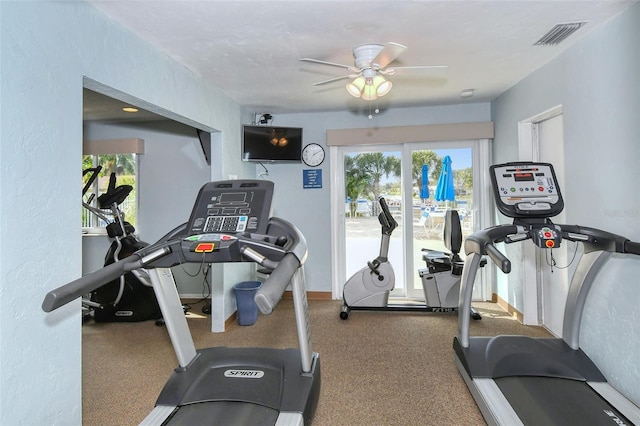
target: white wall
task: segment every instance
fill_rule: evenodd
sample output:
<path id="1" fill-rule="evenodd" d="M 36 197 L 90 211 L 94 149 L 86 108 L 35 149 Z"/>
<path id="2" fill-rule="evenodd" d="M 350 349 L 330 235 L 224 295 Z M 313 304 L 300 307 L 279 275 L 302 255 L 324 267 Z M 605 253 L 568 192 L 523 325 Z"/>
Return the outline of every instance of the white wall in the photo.
<path id="1" fill-rule="evenodd" d="M 638 164 L 640 160 L 640 3 L 588 35 L 549 64 L 523 80 L 492 103 L 492 115 L 495 124 L 494 159 L 496 163 L 517 159 L 517 122 L 561 104 L 563 108 L 564 126 L 565 209 L 567 222 L 598 228 L 622 235 L 634 241 L 640 241 L 640 168 Z M 628 354 L 640 354 L 640 335 L 637 328 L 621 326 L 640 323 L 640 289 L 633 265 L 639 259 L 613 263 L 616 273 L 599 274 L 594 292 L 599 297 L 590 299 L 585 312 L 588 322 L 583 324 L 582 346 L 587 353 L 602 353 L 606 344 L 615 344 L 616 348 L 600 359 L 600 365 L 620 388 L 635 389 L 634 401 L 640 405 L 640 392 L 637 385 L 640 373 L 630 368 Z M 497 290 L 498 295 L 518 309 L 522 309 L 522 291 L 516 270 L 508 276 L 501 276 Z M 514 245 L 508 249 L 508 255 L 517 259 L 521 251 Z"/>
<path id="2" fill-rule="evenodd" d="M 220 91 L 206 84 L 197 76 L 112 22 L 86 2 L 2 2 L 0 6 L 1 99 L 0 154 L 0 316 L 0 425 L 81 424 L 81 325 L 79 300 L 52 314 L 45 314 L 40 308 L 44 294 L 56 286 L 81 276 L 81 242 L 78 180 L 81 173 L 82 131 L 82 89 L 85 76 L 96 84 L 113 88 L 116 95 L 135 101 L 145 107 L 152 105 L 205 128 L 223 132 L 214 139 L 216 156 L 213 168 L 217 174 L 253 174 L 253 169 L 240 163 L 237 152 L 242 121 L 249 115 Z"/>
<path id="3" fill-rule="evenodd" d="M 369 121 L 366 114 L 356 115 L 350 112 L 339 112 L 284 114 L 274 116 L 272 125 L 303 127 L 303 145 L 314 142 L 323 145 L 327 153 L 326 158 L 320 167 L 323 175 L 323 184 L 321 189 L 303 189 L 302 170 L 310 168 L 303 164 L 280 164 L 266 165 L 269 171 L 268 180 L 275 182 L 274 197 L 272 207 L 274 216 L 279 216 L 296 224 L 305 236 L 309 247 L 309 255 L 305 268 L 308 289 L 312 291 L 332 292 L 331 258 L 330 183 L 332 169 L 326 144 L 326 129 L 335 129 L 403 126 L 448 123 L 483 122 L 490 121 L 490 106 L 487 102 L 474 104 L 433 107 L 399 108 L 384 111 Z M 256 166 L 256 174 L 265 170 L 260 166 Z"/>

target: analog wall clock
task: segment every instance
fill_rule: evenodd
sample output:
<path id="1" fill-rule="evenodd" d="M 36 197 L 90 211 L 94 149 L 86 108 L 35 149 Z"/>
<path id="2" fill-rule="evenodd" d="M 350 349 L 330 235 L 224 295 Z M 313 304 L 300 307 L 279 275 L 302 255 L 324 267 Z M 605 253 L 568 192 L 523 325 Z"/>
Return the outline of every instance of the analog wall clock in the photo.
<path id="1" fill-rule="evenodd" d="M 323 147 L 316 143 L 312 143 L 307 145 L 303 148 L 302 155 L 302 159 L 305 164 L 311 167 L 316 167 L 320 165 L 324 160 L 325 156 L 325 152 Z"/>

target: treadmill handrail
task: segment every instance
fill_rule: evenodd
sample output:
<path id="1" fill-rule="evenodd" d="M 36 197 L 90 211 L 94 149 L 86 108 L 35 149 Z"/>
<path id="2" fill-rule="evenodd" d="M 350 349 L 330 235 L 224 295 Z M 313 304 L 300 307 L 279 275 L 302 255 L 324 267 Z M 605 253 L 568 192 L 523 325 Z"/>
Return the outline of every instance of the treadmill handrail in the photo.
<path id="1" fill-rule="evenodd" d="M 254 300 L 261 313 L 266 315 L 271 314 L 274 309 L 279 302 L 297 270 L 302 266 L 296 256 L 292 253 L 287 253 L 273 270 L 260 288 L 256 293 Z"/>
<path id="2" fill-rule="evenodd" d="M 147 264 L 172 252 L 168 247 L 163 247 L 144 256 L 135 253 L 126 258 L 106 266 L 96 271 L 83 276 L 62 286 L 48 292 L 42 304 L 43 311 L 50 312 L 92 291 L 130 271 L 142 268 Z"/>
<path id="3" fill-rule="evenodd" d="M 144 267 L 148 268 L 169 267 L 182 261 L 180 244 L 185 236 L 185 224 L 177 227 L 154 244 L 143 248 L 130 256 L 72 281 L 49 292 L 42 303 L 42 309 L 46 312 L 50 312 L 94 290 L 124 274 Z M 279 272 L 265 287 L 284 286 L 278 297 L 277 290 L 272 294 L 270 289 L 268 298 L 269 302 L 264 305 L 265 310 L 273 309 L 281 297 L 296 269 L 306 262 L 307 252 L 307 247 L 305 238 L 297 228 L 286 220 L 273 217 L 268 224 L 279 233 L 285 233 L 287 241 L 283 248 L 276 250 L 283 259 L 270 259 L 271 263 L 281 261 L 290 254 L 296 261 L 288 260 L 284 265 L 296 263 L 297 267 L 288 275 Z M 257 247 L 270 245 L 260 240 L 263 236 L 250 235 L 237 237 L 240 245 L 245 244 Z M 278 279 L 286 280 L 281 283 L 275 284 Z"/>
<path id="4" fill-rule="evenodd" d="M 464 248 L 467 258 L 464 265 L 459 297 L 458 336 L 461 346 L 465 348 L 469 348 L 469 321 L 471 306 L 473 285 L 475 280 L 476 273 L 480 265 L 480 258 L 485 255 L 489 256 L 503 272 L 509 273 L 511 264 L 509 259 L 495 247 L 495 243 L 510 243 L 531 239 L 533 233 L 542 226 L 552 226 L 561 235 L 562 239 L 583 243 L 585 254 L 596 252 L 611 252 L 635 254 L 640 254 L 640 243 L 632 242 L 625 237 L 595 228 L 576 225 L 558 225 L 545 221 L 538 223 L 526 223 L 499 225 L 475 232 L 465 240 Z M 575 287 L 584 287 L 580 297 L 572 308 L 572 314 L 580 316 L 582 312 L 582 305 L 594 276 L 604 263 L 604 260 L 588 264 L 588 270 L 580 279 L 589 281 L 588 285 L 582 286 L 581 282 Z M 578 345 L 577 333 L 569 333 L 568 344 L 573 347 Z M 591 257 L 583 256 L 578 264 L 590 261 Z M 573 323 L 580 325 L 580 318 L 576 318 Z M 573 324 L 572 329 L 577 328 Z"/>
<path id="5" fill-rule="evenodd" d="M 475 253 L 482 255 L 487 255 L 506 273 L 510 273 L 505 266 L 510 266 L 510 261 L 495 248 L 494 244 L 502 242 L 509 243 L 522 241 L 531 238 L 531 233 L 538 228 L 535 224 L 521 225 L 500 225 L 475 232 L 466 238 L 464 247 L 466 254 Z M 600 250 L 612 252 L 638 254 L 640 249 L 636 246 L 640 243 L 634 243 L 622 236 L 594 228 L 576 225 L 555 225 L 546 221 L 538 226 L 555 226 L 560 233 L 563 239 L 572 241 L 581 242 L 585 245 L 585 252 Z"/>

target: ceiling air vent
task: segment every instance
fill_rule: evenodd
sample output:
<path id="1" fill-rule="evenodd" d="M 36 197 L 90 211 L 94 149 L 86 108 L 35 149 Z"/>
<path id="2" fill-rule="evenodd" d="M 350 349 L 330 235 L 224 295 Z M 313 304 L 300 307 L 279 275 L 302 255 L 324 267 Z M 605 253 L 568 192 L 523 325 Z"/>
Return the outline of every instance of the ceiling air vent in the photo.
<path id="1" fill-rule="evenodd" d="M 533 45 L 543 46 L 556 45 L 563 41 L 581 27 L 587 23 L 585 20 L 581 22 L 574 22 L 557 24 L 552 28 Z"/>

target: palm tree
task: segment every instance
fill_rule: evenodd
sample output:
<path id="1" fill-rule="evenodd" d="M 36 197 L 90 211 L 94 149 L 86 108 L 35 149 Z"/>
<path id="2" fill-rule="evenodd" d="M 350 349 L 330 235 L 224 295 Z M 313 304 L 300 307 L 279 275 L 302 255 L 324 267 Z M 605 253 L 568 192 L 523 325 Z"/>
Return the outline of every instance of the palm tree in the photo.
<path id="1" fill-rule="evenodd" d="M 453 170 L 454 179 L 455 187 L 459 189 L 459 190 L 463 190 L 468 191 L 472 189 L 473 183 L 473 176 L 472 169 L 470 166 L 469 168 L 457 170 Z"/>
<path id="2" fill-rule="evenodd" d="M 350 207 L 351 217 L 355 214 L 357 200 L 367 187 L 371 185 L 370 176 L 366 175 L 357 167 L 355 158 L 350 156 L 345 156 L 345 184 L 346 194 L 350 201 Z"/>
<path id="3" fill-rule="evenodd" d="M 358 154 L 355 158 L 355 165 L 362 173 L 370 177 L 371 181 L 371 187 L 369 188 L 375 201 L 380 195 L 380 182 L 383 177 L 387 177 L 391 175 L 397 176 L 401 176 L 401 164 L 400 159 L 392 155 L 385 155 L 381 152 L 375 152 L 373 153 L 366 153 Z"/>

